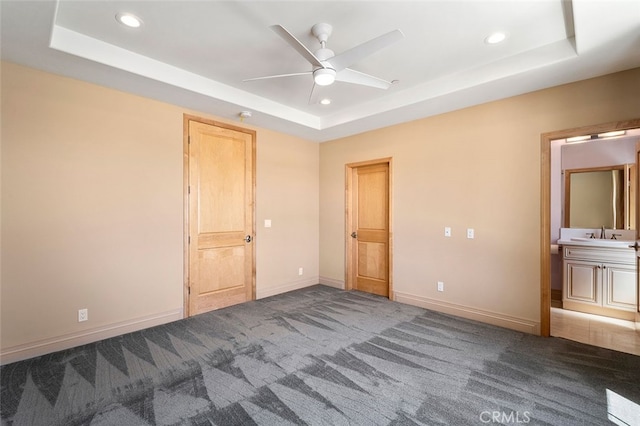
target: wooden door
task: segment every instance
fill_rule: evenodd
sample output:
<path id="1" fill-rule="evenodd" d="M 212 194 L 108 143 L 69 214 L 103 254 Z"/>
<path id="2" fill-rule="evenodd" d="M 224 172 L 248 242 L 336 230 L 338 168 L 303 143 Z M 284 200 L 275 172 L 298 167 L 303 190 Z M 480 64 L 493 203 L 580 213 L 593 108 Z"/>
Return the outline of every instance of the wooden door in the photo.
<path id="1" fill-rule="evenodd" d="M 251 131 L 185 117 L 188 133 L 188 249 L 187 309 L 189 316 L 255 299 L 254 244 L 254 172 L 255 134 Z"/>
<path id="2" fill-rule="evenodd" d="M 390 159 L 384 161 L 347 166 L 348 222 L 347 253 L 347 289 L 353 289 L 388 297 L 391 293 L 390 266 Z"/>

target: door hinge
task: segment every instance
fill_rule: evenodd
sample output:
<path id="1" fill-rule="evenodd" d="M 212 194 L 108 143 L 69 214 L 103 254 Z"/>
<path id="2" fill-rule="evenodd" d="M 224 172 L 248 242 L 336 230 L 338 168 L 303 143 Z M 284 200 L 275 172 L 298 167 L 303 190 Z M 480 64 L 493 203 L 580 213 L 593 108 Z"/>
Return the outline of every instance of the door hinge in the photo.
<path id="1" fill-rule="evenodd" d="M 188 137 L 188 144 L 190 144 L 190 134 Z"/>
<path id="2" fill-rule="evenodd" d="M 188 288 L 188 293 L 190 296 L 190 285 Z"/>
<path id="3" fill-rule="evenodd" d="M 189 235 L 188 237 L 188 244 L 192 243 L 191 242 L 191 239 Z"/>
<path id="4" fill-rule="evenodd" d="M 188 186 L 188 194 L 190 194 L 190 186 Z"/>

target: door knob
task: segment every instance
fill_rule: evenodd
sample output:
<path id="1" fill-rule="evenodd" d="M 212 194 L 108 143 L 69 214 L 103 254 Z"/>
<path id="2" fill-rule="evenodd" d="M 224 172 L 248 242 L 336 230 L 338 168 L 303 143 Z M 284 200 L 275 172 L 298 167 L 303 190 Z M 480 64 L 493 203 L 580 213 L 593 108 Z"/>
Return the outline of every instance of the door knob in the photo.
<path id="1" fill-rule="evenodd" d="M 248 235 L 244 238 L 245 242 L 249 243 L 253 240 L 252 239 L 251 235 Z"/>
<path id="2" fill-rule="evenodd" d="M 355 231 L 351 233 L 351 237 L 353 238 L 357 238 L 357 234 Z"/>

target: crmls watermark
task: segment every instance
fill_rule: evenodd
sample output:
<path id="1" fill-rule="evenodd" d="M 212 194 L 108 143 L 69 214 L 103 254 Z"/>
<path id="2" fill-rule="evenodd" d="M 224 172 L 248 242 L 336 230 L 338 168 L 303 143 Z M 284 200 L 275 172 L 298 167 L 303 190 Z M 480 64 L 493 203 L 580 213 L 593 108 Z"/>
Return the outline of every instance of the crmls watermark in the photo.
<path id="1" fill-rule="evenodd" d="M 487 410 L 480 413 L 480 421 L 483 423 L 518 424 L 525 424 L 529 423 L 531 419 L 529 411 L 520 412 L 518 411 L 505 412 L 503 411 L 491 411 Z"/>

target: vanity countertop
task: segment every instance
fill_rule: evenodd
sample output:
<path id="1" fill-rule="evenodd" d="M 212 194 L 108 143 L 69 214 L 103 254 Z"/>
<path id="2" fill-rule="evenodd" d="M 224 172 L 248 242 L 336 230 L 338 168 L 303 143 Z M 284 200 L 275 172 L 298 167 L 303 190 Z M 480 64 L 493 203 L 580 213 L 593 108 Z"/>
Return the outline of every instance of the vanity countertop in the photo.
<path id="1" fill-rule="evenodd" d="M 588 247 L 628 249 L 635 244 L 636 230 L 610 229 L 605 229 L 605 239 L 598 238 L 601 234 L 601 229 L 573 228 L 560 228 L 560 237 L 557 241 L 557 245 L 568 245 Z M 610 237 L 615 234 L 617 240 Z M 592 234 L 597 238 L 589 238 Z"/>
<path id="2" fill-rule="evenodd" d="M 609 248 L 613 248 L 626 249 L 633 250 L 634 240 L 624 240 L 602 239 L 580 238 L 569 238 L 565 239 L 561 239 L 556 242 L 560 245 L 570 245 L 588 247 Z"/>

